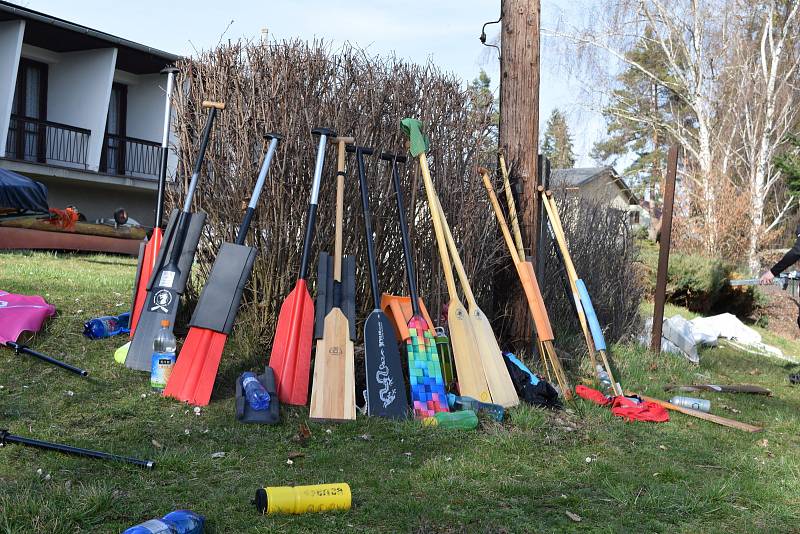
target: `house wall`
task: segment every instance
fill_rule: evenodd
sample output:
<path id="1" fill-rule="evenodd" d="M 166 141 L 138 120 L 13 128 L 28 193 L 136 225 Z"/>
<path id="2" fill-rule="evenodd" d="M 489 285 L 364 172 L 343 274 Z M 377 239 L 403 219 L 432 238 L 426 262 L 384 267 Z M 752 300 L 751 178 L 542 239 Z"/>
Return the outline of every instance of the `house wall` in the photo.
<path id="1" fill-rule="evenodd" d="M 6 144 L 11 114 L 19 61 L 25 26 L 25 21 L 20 20 L 0 23 L 0 156 L 5 155 Z"/>
<path id="2" fill-rule="evenodd" d="M 48 120 L 85 128 L 91 130 L 87 158 L 87 169 L 95 172 L 99 169 L 109 102 L 117 53 L 116 47 L 86 51 L 60 54 L 60 61 L 48 67 L 48 87 L 47 116 Z"/>

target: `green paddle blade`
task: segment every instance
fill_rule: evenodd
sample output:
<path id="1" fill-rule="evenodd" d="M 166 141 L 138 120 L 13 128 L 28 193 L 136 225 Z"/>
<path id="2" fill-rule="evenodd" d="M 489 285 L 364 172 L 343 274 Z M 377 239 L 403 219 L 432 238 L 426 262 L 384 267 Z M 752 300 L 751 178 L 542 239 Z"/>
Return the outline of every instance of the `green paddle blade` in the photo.
<path id="1" fill-rule="evenodd" d="M 421 132 L 422 122 L 416 119 L 409 118 L 401 119 L 401 127 L 410 140 L 410 152 L 415 157 L 424 152 L 428 151 L 430 147 L 430 141 L 428 137 Z"/>

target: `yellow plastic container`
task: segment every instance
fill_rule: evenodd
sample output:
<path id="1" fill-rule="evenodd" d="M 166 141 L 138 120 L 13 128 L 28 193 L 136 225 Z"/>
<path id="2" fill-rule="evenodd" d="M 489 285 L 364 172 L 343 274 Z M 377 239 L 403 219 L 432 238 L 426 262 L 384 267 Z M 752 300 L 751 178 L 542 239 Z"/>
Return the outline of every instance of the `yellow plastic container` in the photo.
<path id="1" fill-rule="evenodd" d="M 256 491 L 255 504 L 259 512 L 263 514 L 298 514 L 329 511 L 334 510 L 349 510 L 351 506 L 351 491 L 348 483 L 333 483 L 304 486 L 286 487 L 272 487 L 260 488 Z"/>

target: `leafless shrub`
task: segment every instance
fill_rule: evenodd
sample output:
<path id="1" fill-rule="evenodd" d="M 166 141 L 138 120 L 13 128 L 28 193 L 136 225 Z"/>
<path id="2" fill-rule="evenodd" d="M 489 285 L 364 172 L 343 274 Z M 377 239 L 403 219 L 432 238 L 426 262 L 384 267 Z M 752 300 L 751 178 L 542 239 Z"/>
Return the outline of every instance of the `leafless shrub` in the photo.
<path id="1" fill-rule="evenodd" d="M 428 157 L 434 181 L 475 291 L 487 313 L 492 307 L 492 282 L 501 243 L 495 238 L 496 226 L 483 188 L 475 173 L 477 147 L 482 146 L 491 118 L 472 103 L 474 94 L 456 78 L 430 65 L 414 65 L 394 57 L 376 58 L 351 45 L 334 52 L 322 41 L 306 42 L 300 40 L 265 43 L 241 42 L 225 45 L 182 63 L 180 79 L 188 90 L 176 96 L 179 147 L 178 186 L 169 196 L 173 205 L 183 197 L 194 160 L 198 136 L 207 114 L 198 106 L 203 99 L 223 100 L 227 107 L 218 116 L 193 208 L 207 213 L 208 220 L 197 258 L 199 266 L 188 293 L 193 296 L 206 278 L 221 241 L 233 240 L 242 214 L 242 204 L 254 185 L 265 146 L 262 134 L 270 130 L 283 135 L 247 241 L 260 251 L 239 318 L 239 336 L 248 336 L 250 348 L 259 350 L 253 361 L 261 361 L 271 342 L 280 304 L 293 286 L 298 273 L 306 215 L 318 140 L 309 131 L 318 125 L 333 128 L 341 135 L 354 135 L 357 144 L 374 147 L 377 151 L 404 152 L 405 141 L 398 124 L 404 116 L 422 119 L 433 143 Z M 401 295 L 407 291 L 396 206 L 389 168 L 375 156 L 366 159 L 381 290 Z M 435 321 L 448 298 L 417 164 L 409 163 L 401 174 L 410 224 L 420 293 Z M 362 212 L 354 157 L 349 156 L 345 203 L 344 252 L 357 258 L 357 295 L 361 321 L 373 306 L 368 280 Z M 330 147 L 326 160 L 310 274 L 313 288 L 318 251 L 333 251 L 336 157 Z"/>

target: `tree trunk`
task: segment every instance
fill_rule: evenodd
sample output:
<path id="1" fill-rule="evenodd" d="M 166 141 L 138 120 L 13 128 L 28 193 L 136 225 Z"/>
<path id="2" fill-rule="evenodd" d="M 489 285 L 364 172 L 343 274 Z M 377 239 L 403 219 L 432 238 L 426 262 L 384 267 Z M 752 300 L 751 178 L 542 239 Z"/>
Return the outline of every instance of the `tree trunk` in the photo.
<path id="1" fill-rule="evenodd" d="M 538 210 L 537 187 L 539 183 L 536 170 L 538 150 L 540 7 L 540 0 L 501 0 L 502 23 L 499 146 L 504 150 L 512 182 L 518 186 L 520 204 L 519 209 L 520 225 L 524 242 L 530 255 L 535 255 L 536 250 Z M 532 331 L 524 294 L 520 291 L 516 293 L 511 329 L 512 338 L 530 340 Z"/>

